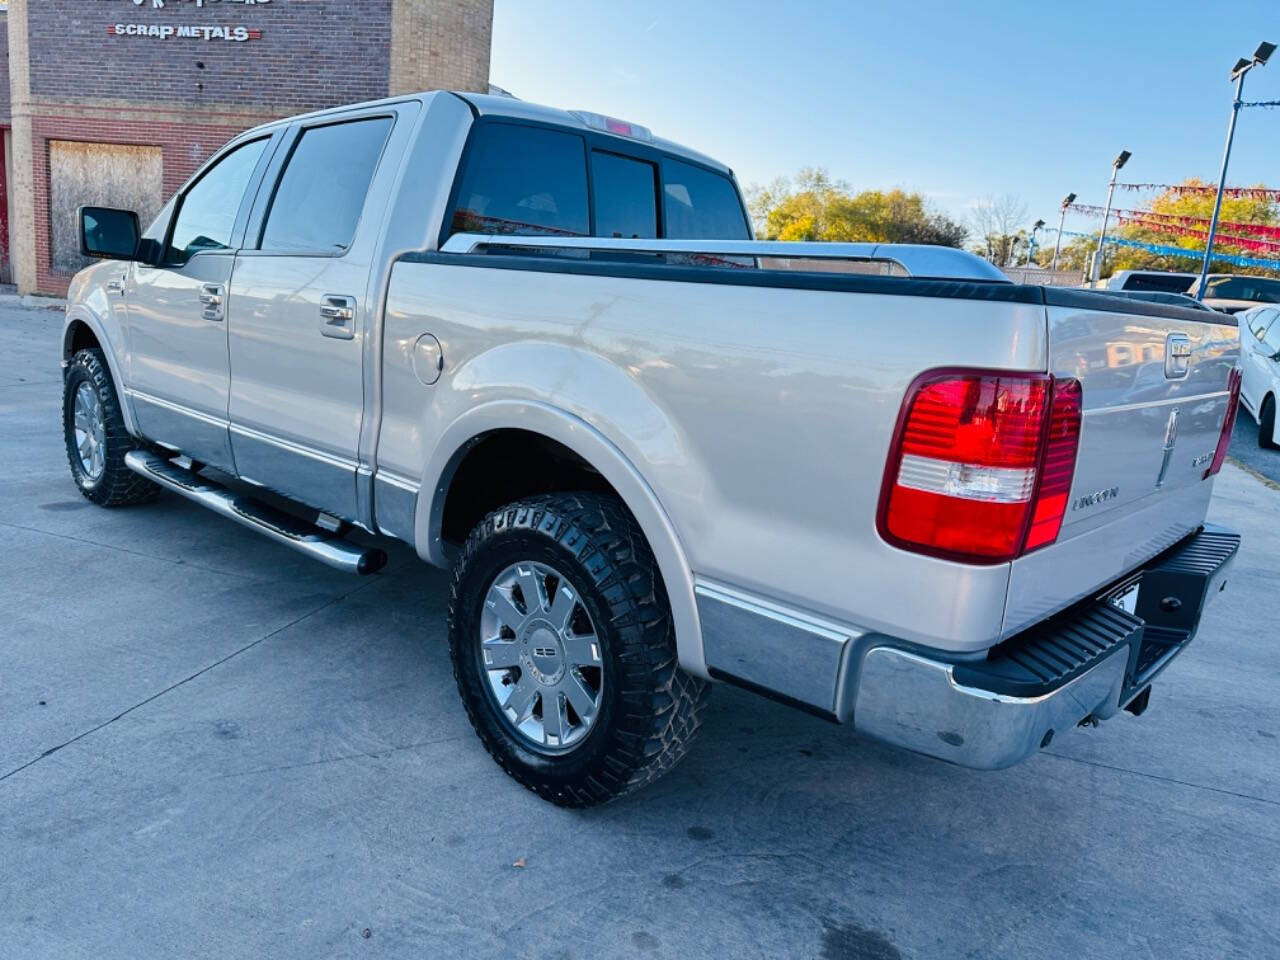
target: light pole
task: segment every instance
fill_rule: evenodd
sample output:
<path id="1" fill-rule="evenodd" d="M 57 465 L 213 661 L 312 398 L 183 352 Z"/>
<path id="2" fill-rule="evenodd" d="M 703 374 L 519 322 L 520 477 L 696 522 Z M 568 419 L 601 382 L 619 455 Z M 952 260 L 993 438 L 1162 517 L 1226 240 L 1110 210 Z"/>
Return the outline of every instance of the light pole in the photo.
<path id="1" fill-rule="evenodd" d="M 1010 241 L 1008 255 L 1003 264 L 1011 267 L 1016 265 L 1016 248 L 1020 239 L 1016 234 L 1011 236 Z"/>
<path id="2" fill-rule="evenodd" d="M 1057 271 L 1057 266 L 1061 244 L 1062 232 L 1065 220 L 1065 214 L 1068 208 L 1075 200 L 1077 195 L 1074 193 L 1069 193 L 1062 202 L 1061 206 L 1060 221 L 1051 267 L 1051 271 Z"/>
<path id="3" fill-rule="evenodd" d="M 1029 267 L 1033 267 L 1033 258 L 1036 246 L 1036 233 L 1046 225 L 1044 219 L 1039 219 L 1033 224 L 1033 228 L 1031 233 L 1025 266 Z"/>
<path id="4" fill-rule="evenodd" d="M 1126 150 L 1122 150 L 1113 163 L 1104 215 L 1098 243 L 1093 260 L 1090 279 L 1095 283 L 1099 280 L 1107 225 L 1117 176 L 1119 171 L 1131 157 L 1131 153 Z"/>
<path id="5" fill-rule="evenodd" d="M 1251 59 L 1240 58 L 1231 72 L 1231 79 L 1235 81 L 1235 90 L 1218 188 L 1215 199 L 1215 203 L 1208 234 L 1201 274 L 1197 287 L 1197 300 L 1203 300 L 1218 223 L 1236 122 L 1242 103 L 1242 91 L 1245 75 L 1255 66 L 1265 66 L 1269 58 L 1276 49 L 1276 45 L 1266 42 L 1262 42 Z"/>

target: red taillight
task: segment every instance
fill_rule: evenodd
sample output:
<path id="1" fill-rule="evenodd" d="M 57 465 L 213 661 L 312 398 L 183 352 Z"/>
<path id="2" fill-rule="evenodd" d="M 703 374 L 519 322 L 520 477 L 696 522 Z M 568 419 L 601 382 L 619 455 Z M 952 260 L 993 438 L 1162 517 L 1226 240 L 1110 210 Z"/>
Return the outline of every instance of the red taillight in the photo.
<path id="1" fill-rule="evenodd" d="M 1078 380 L 1064 379 L 1053 381 L 1053 398 L 1044 455 L 1041 466 L 1024 553 L 1056 541 L 1066 511 L 1076 463 L 1081 425 L 1082 405 L 1082 388 Z"/>
<path id="2" fill-rule="evenodd" d="M 934 371 L 918 379 L 907 393 L 887 468 L 878 520 L 881 536 L 902 548 L 954 559 L 981 562 L 1003 562 L 1056 540 L 1066 508 L 1075 465 L 1081 421 L 1081 388 L 1078 381 L 1039 374 Z"/>
<path id="3" fill-rule="evenodd" d="M 1236 418 L 1242 375 L 1239 368 L 1233 368 L 1229 374 L 1228 383 L 1228 406 L 1225 414 L 1219 439 L 1212 462 L 1209 467 L 1204 473 L 1203 478 L 1207 479 L 1219 472 L 1225 460 L 1230 442 Z"/>

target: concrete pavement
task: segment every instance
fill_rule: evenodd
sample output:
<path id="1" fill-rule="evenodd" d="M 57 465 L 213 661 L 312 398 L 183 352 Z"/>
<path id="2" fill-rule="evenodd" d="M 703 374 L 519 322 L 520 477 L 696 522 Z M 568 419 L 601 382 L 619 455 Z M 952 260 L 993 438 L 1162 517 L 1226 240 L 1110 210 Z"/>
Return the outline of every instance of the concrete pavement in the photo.
<path id="1" fill-rule="evenodd" d="M 1280 451 L 1261 448 L 1258 443 L 1259 425 L 1242 406 L 1238 412 L 1229 456 L 1239 464 L 1272 482 L 1280 484 Z"/>
<path id="2" fill-rule="evenodd" d="M 0 306 L 5 355 L 0 372 L 0 780 L 0 956 L 25 960 L 89 958 L 562 957 L 1256 957 L 1280 955 L 1280 649 L 1280 493 L 1230 465 L 1220 478 L 1211 518 L 1247 532 L 1227 593 L 1207 612 L 1201 636 L 1156 686 L 1149 712 L 1062 737 L 1024 766 L 977 774 L 879 746 L 813 718 L 727 687 L 715 690 L 705 731 L 684 764 L 654 787 L 609 807 L 578 813 L 547 806 L 502 774 L 476 741 L 456 697 L 445 644 L 446 578 L 395 546 L 387 573 L 359 580 L 329 570 L 172 496 L 146 507 L 105 512 L 82 501 L 69 479 L 59 430 L 58 312 Z"/>

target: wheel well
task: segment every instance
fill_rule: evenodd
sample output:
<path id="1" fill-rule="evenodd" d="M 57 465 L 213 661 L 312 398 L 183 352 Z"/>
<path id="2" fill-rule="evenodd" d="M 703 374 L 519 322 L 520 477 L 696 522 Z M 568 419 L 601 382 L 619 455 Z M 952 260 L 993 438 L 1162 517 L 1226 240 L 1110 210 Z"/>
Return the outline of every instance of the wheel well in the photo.
<path id="1" fill-rule="evenodd" d="M 78 320 L 72 323 L 67 331 L 64 349 L 64 359 L 69 359 L 82 349 L 102 348 L 89 325 Z"/>
<path id="2" fill-rule="evenodd" d="M 504 504 L 535 494 L 574 491 L 590 491 L 609 494 L 623 502 L 617 492 L 588 462 L 564 445 L 534 432 L 515 429 L 505 429 L 486 434 L 474 441 L 455 470 L 446 496 L 441 525 L 441 536 L 446 542 L 461 543 L 483 517 Z"/>

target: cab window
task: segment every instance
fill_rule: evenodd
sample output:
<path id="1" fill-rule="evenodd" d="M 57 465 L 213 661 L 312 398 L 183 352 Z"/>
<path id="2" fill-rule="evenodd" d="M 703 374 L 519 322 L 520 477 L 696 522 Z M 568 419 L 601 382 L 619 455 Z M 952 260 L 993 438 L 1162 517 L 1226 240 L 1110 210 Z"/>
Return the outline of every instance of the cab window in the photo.
<path id="1" fill-rule="evenodd" d="M 595 235 L 600 237 L 634 239 L 651 239 L 657 237 L 656 167 L 650 163 L 611 153 L 597 150 L 592 152 L 592 183 L 595 212 Z"/>
<path id="2" fill-rule="evenodd" d="M 263 230 L 260 249 L 267 251 L 320 254 L 333 254 L 347 249 L 352 243 L 376 168 L 393 123 L 389 116 L 324 125 L 305 130 L 297 142 L 282 175 Z"/>
<path id="3" fill-rule="evenodd" d="M 246 189 L 270 138 L 263 138 L 241 145 L 225 155 L 200 178 L 183 196 L 171 234 L 165 259 L 169 265 L 184 265 L 196 253 L 230 249 L 235 223 Z"/>
<path id="4" fill-rule="evenodd" d="M 665 236 L 674 239 L 701 239 L 744 240 L 751 239 L 746 219 L 735 185 L 729 177 L 677 160 L 665 158 L 663 164 Z"/>
<path id="5" fill-rule="evenodd" d="M 586 236 L 590 233 L 585 141 L 582 136 L 569 132 L 512 124 L 493 123 L 480 126 L 474 131 L 457 194 L 449 233 L 479 233 Z"/>

